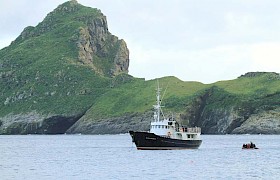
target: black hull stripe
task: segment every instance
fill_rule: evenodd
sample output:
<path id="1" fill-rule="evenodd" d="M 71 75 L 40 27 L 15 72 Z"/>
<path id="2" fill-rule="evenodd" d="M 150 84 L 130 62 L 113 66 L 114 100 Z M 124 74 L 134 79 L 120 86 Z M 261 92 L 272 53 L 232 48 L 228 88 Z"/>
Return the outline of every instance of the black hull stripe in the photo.
<path id="1" fill-rule="evenodd" d="M 198 147 L 137 147 L 138 150 L 185 150 L 198 149 Z"/>

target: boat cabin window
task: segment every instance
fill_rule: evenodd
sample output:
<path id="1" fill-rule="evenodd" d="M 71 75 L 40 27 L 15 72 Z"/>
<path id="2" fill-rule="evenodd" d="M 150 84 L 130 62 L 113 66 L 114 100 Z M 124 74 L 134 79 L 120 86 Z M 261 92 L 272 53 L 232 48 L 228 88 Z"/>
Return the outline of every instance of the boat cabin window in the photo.
<path id="1" fill-rule="evenodd" d="M 172 122 L 168 122 L 168 125 L 172 125 Z"/>
<path id="2" fill-rule="evenodd" d="M 165 126 L 165 129 L 169 128 L 167 127 L 169 126 Z"/>

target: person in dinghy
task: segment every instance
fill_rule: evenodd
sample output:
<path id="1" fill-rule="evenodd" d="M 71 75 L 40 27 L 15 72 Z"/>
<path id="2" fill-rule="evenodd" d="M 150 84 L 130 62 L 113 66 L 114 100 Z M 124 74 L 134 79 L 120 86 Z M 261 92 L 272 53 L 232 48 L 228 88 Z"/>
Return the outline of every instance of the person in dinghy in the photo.
<path id="1" fill-rule="evenodd" d="M 242 149 L 260 149 L 258 148 L 257 148 L 255 144 L 251 142 L 247 144 L 243 144 Z"/>

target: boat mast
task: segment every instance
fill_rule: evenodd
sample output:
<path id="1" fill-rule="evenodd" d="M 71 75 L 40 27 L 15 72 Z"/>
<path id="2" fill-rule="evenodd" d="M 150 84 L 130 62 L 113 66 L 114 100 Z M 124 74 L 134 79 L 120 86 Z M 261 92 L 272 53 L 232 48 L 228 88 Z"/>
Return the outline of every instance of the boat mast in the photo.
<path id="1" fill-rule="evenodd" d="M 160 121 L 160 117 L 161 107 L 160 102 L 161 104 L 160 93 L 159 82 L 157 81 L 158 86 L 157 87 L 157 94 L 156 92 L 157 99 L 157 103 L 158 104 L 154 105 L 155 112 L 154 113 L 154 120 L 156 121 Z"/>

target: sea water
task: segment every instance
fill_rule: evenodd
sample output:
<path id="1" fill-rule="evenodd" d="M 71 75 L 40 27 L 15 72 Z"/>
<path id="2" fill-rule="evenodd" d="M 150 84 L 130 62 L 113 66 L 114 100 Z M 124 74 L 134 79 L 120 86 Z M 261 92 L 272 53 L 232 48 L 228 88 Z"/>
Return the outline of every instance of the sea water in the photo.
<path id="1" fill-rule="evenodd" d="M 11 135 L 0 136 L 0 179 L 4 180 L 17 179 L 21 180 L 26 179 L 31 180 L 44 179 L 48 180 L 53 179 L 64 179 L 68 180 L 75 179 L 97 179 L 104 180 L 111 179 L 115 180 L 138 179 L 144 180 L 149 179 L 163 180 L 178 179 L 268 179 L 280 179 L 280 135 L 202 135 L 203 142 L 199 149 L 195 150 L 159 150 L 155 151 L 147 150 L 137 150 L 128 134 L 123 135 L 25 135 L 17 136 Z M 258 148 L 258 150 L 242 150 L 242 144 L 252 141 Z"/>

